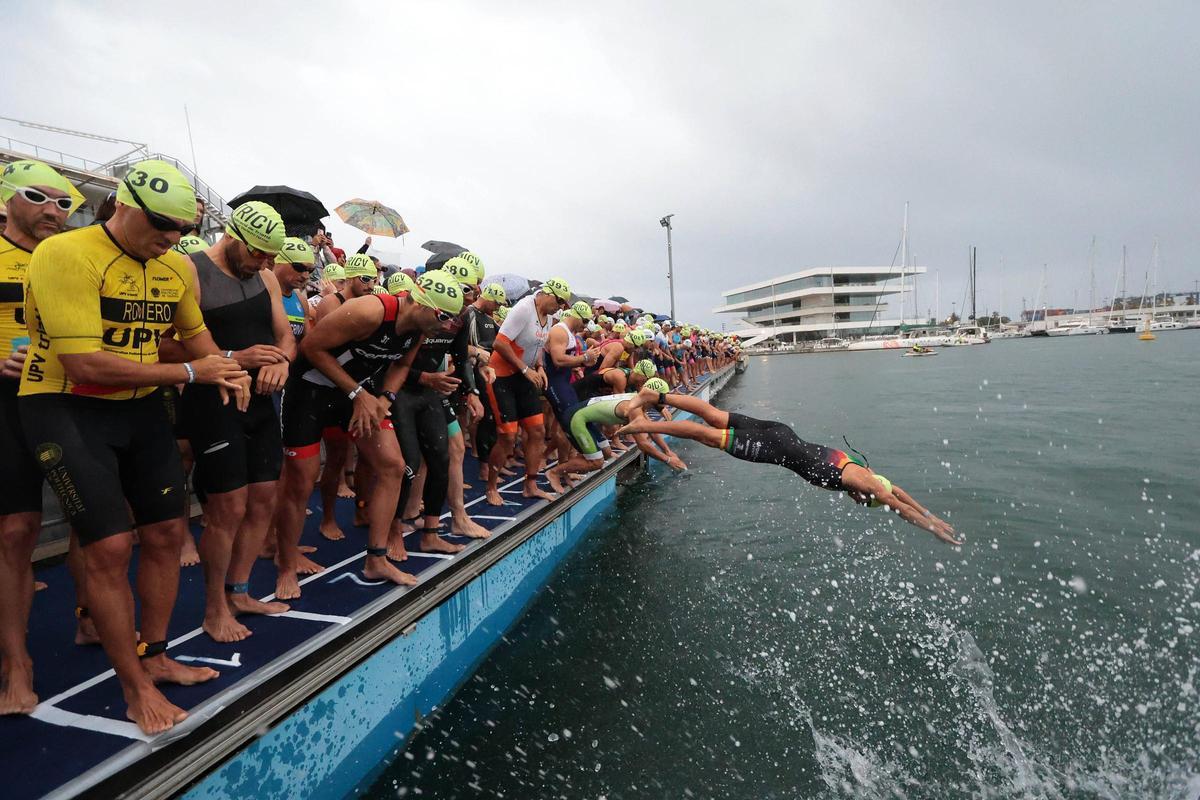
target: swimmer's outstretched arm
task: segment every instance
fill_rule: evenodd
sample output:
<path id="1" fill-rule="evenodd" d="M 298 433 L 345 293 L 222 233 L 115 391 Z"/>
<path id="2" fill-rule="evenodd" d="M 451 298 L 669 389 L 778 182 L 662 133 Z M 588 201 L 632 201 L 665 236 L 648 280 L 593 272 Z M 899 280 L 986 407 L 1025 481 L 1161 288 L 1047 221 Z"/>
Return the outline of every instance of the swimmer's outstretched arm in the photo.
<path id="1" fill-rule="evenodd" d="M 893 484 L 890 492 L 869 470 L 851 463 L 843 469 L 841 482 L 855 502 L 866 504 L 872 499 L 894 510 L 907 522 L 917 527 L 930 532 L 943 541 L 955 545 L 962 544 L 953 527 L 916 503 L 908 494 Z"/>

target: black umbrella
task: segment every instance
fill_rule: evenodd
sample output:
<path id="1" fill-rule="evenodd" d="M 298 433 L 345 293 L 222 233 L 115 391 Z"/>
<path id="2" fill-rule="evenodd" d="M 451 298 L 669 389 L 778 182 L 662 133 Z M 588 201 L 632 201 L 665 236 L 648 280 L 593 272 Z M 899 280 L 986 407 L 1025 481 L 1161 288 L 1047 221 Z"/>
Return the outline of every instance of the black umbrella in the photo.
<path id="1" fill-rule="evenodd" d="M 610 296 L 610 300 L 620 303 L 628 303 L 630 302 L 627 298 L 619 296 Z"/>
<path id="2" fill-rule="evenodd" d="M 265 186 L 259 185 L 235 197 L 229 204 L 233 209 L 250 200 L 262 201 L 273 207 L 282 217 L 289 235 L 310 235 L 315 233 L 319 221 L 330 214 L 320 200 L 310 193 L 285 186 Z"/>
<path id="3" fill-rule="evenodd" d="M 454 243 L 430 240 L 421 245 L 422 248 L 432 253 L 438 254 L 443 253 L 448 253 L 452 255 L 457 255 L 464 252 L 468 249 Z"/>
<path id="4" fill-rule="evenodd" d="M 426 260 L 426 269 L 429 270 L 439 269 L 443 267 L 447 261 L 456 256 L 461 252 L 466 252 L 461 250 L 454 253 L 447 252 L 439 253 L 435 252 Z"/>

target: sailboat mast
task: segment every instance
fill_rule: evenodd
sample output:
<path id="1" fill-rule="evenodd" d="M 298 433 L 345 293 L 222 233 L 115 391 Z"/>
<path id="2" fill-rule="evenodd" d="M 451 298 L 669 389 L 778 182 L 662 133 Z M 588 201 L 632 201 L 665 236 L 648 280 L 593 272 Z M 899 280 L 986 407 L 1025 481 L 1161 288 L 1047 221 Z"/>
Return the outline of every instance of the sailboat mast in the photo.
<path id="1" fill-rule="evenodd" d="M 1091 245 L 1089 259 L 1090 281 L 1089 315 L 1088 320 L 1089 327 L 1093 324 L 1092 320 L 1092 316 L 1095 306 L 1095 260 L 1096 238 L 1093 234 Z"/>
<path id="2" fill-rule="evenodd" d="M 906 306 L 904 294 L 905 288 L 905 275 L 908 258 L 908 225 L 909 201 L 906 201 L 904 207 L 904 215 L 902 232 L 901 255 L 900 291 L 901 291 L 900 305 L 901 315 L 900 323 L 904 326 L 905 318 L 905 308 Z"/>

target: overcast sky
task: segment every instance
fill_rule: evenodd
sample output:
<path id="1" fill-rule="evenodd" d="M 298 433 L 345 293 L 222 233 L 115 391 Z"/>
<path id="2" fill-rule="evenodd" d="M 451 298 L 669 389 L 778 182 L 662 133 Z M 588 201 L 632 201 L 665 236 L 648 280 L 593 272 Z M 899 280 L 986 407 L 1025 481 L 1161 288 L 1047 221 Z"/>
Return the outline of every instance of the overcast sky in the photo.
<path id="1" fill-rule="evenodd" d="M 156 149 L 190 161 L 183 106 L 190 110 L 199 174 L 228 198 L 256 183 L 286 183 L 314 192 L 331 208 L 354 195 L 378 199 L 400 210 L 413 232 L 401 242 L 382 242 L 385 260 L 415 266 L 425 239 L 454 240 L 480 253 L 489 271 L 564 277 L 581 293 L 623 294 L 655 310 L 667 311 L 665 235 L 657 219 L 674 212 L 677 314 L 712 326 L 734 319 L 709 313 L 724 289 L 812 266 L 890 264 L 899 242 L 904 202 L 910 200 L 910 242 L 918 263 L 940 273 L 942 313 L 964 297 L 968 246 L 979 246 L 980 307 L 1014 311 L 1035 301 L 1043 264 L 1048 264 L 1050 305 L 1087 304 L 1089 242 L 1097 236 L 1097 297 L 1111 296 L 1123 242 L 1130 247 L 1129 291 L 1140 291 L 1155 235 L 1161 239 L 1160 286 L 1184 292 L 1199 278 L 1200 52 L 1196 4 L 747 2 L 463 3 L 224 3 L 154 4 L 45 2 L 6 9 L 8 69 L 0 114 L 146 142 Z M 97 149 L 0 124 L 0 134 L 46 142 L 86 156 Z M 917 285 L 921 311 L 935 303 L 931 276 Z M 357 247 L 359 234 L 333 225 L 342 246 Z"/>

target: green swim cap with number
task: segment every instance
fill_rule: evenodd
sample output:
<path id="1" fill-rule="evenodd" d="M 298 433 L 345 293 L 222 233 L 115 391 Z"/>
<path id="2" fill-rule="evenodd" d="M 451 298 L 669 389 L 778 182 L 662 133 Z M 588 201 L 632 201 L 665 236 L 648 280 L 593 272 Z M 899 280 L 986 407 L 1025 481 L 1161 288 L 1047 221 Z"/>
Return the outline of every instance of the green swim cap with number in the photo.
<path id="1" fill-rule="evenodd" d="M 443 265 L 442 270 L 452 276 L 461 284 L 473 286 L 478 285 L 479 280 L 477 272 L 474 266 L 466 260 L 460 257 L 456 257 L 449 260 Z"/>
<path id="2" fill-rule="evenodd" d="M 135 208 L 142 208 L 132 193 L 151 211 L 183 222 L 194 220 L 196 215 L 196 201 L 193 187 L 177 168 L 163 160 L 152 159 L 135 163 L 118 186 L 116 198 L 118 203 Z M 281 243 L 283 235 L 281 221 L 279 237 Z"/>
<path id="3" fill-rule="evenodd" d="M 461 312 L 463 304 L 463 296 L 460 287 L 453 281 L 444 280 L 436 270 L 419 277 L 416 282 L 416 291 L 411 292 L 410 296 L 419 304 L 453 314 L 457 314 Z"/>
<path id="4" fill-rule="evenodd" d="M 309 244 L 299 237 L 286 237 L 282 248 L 275 258 L 275 263 L 286 263 L 294 265 L 303 265 L 310 266 L 315 264 L 315 254 Z"/>
<path id="5" fill-rule="evenodd" d="M 502 285 L 498 283 L 491 283 L 482 289 L 481 296 L 485 299 L 495 302 L 502 306 L 506 306 L 508 303 L 506 293 Z"/>
<path id="6" fill-rule="evenodd" d="M 649 359 L 641 359 L 635 366 L 633 371 L 634 373 L 643 375 L 648 378 L 654 378 L 657 374 L 657 368 L 653 361 Z"/>
<path id="7" fill-rule="evenodd" d="M 373 279 L 378 276 L 378 270 L 373 260 L 368 255 L 355 253 L 348 258 L 345 265 L 345 270 L 346 278 L 369 277 Z"/>
<path id="8" fill-rule="evenodd" d="M 482 280 L 486 273 L 482 261 L 478 255 L 470 251 L 465 251 L 454 258 L 466 260 L 475 271 L 476 276 L 478 280 Z"/>
<path id="9" fill-rule="evenodd" d="M 402 272 L 396 272 L 389 277 L 387 281 L 387 291 L 391 294 L 396 295 L 405 292 L 410 292 L 417 286 L 411 277 Z"/>
<path id="10" fill-rule="evenodd" d="M 233 212 L 225 229 L 227 234 L 241 241 L 247 246 L 261 252 L 278 254 L 283 248 L 286 235 L 284 223 L 280 215 L 273 207 L 262 201 L 249 201 L 237 207 Z"/>
<path id="11" fill-rule="evenodd" d="M 654 377 L 647 380 L 643 385 L 643 389 L 647 389 L 660 394 L 665 394 L 671 391 L 669 384 L 664 380 L 658 377 Z"/>
<path id="12" fill-rule="evenodd" d="M 892 491 L 893 486 L 891 481 L 882 475 L 875 473 L 874 477 L 884 485 L 886 492 L 890 494 Z M 881 501 L 874 497 L 873 497 L 869 503 L 870 507 L 877 507 L 885 504 L 881 502 Z"/>
<path id="13" fill-rule="evenodd" d="M 630 331 L 626 334 L 625 339 L 636 348 L 644 345 L 646 340 L 645 336 L 641 331 L 635 330 L 634 331 Z"/>
<path id="14" fill-rule="evenodd" d="M 324 278 L 329 281 L 344 280 L 346 279 L 345 269 L 340 264 L 330 264 L 325 267 L 323 273 Z"/>
<path id="15" fill-rule="evenodd" d="M 542 293 L 550 294 L 565 302 L 569 302 L 571 294 L 570 288 L 568 283 L 560 278 L 551 278 L 544 282 L 540 289 Z"/>
<path id="16" fill-rule="evenodd" d="M 45 187 L 63 192 L 72 198 L 73 203 L 68 215 L 74 213 L 85 200 L 84 196 L 75 188 L 73 184 L 53 168 L 42 162 L 34 160 L 19 160 L 6 165 L 0 175 L 0 204 L 7 203 L 20 188 Z"/>
<path id="17" fill-rule="evenodd" d="M 612 333 L 618 335 L 623 335 L 629 331 L 628 326 L 622 321 L 617 321 L 612 324 L 611 329 Z"/>
<path id="18" fill-rule="evenodd" d="M 189 255 L 206 250 L 209 245 L 204 239 L 196 236 L 182 236 L 177 244 L 170 249 L 185 255 Z"/>

